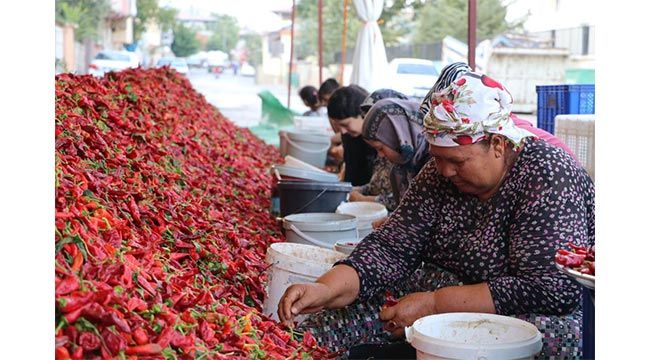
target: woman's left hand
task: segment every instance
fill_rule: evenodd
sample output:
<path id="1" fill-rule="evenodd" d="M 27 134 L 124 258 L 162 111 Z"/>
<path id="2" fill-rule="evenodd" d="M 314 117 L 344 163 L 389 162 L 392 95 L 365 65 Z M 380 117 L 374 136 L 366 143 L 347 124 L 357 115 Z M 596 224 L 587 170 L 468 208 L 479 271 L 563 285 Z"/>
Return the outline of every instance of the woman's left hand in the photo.
<path id="1" fill-rule="evenodd" d="M 362 201 L 371 202 L 376 202 L 376 196 L 368 195 L 370 196 L 363 195 L 359 192 L 354 190 L 349 194 L 349 201 L 352 202 Z"/>
<path id="2" fill-rule="evenodd" d="M 383 308 L 380 314 L 380 319 L 386 323 L 385 328 L 387 331 L 391 332 L 394 338 L 400 338 L 404 336 L 404 328 L 413 324 L 418 319 L 425 316 L 430 315 L 435 313 L 435 299 L 434 292 L 419 292 L 409 294 L 399 299 L 397 304 L 392 306 Z"/>

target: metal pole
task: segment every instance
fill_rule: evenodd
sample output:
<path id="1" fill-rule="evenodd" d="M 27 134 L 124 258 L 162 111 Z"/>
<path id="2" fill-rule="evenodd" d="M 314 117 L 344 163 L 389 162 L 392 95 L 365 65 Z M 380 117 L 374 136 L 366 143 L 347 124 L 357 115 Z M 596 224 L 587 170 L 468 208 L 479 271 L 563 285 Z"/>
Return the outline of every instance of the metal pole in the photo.
<path id="1" fill-rule="evenodd" d="M 293 64 L 294 42 L 294 32 L 295 16 L 296 2 L 297 1 L 293 0 L 292 13 L 291 30 L 290 53 L 288 79 L 288 91 L 287 108 L 291 107 L 290 106 L 291 93 L 292 71 Z"/>
<path id="2" fill-rule="evenodd" d="M 468 63 L 472 70 L 476 69 L 475 59 L 476 41 L 476 13 L 477 9 L 476 0 L 468 0 Z"/>
<path id="3" fill-rule="evenodd" d="M 342 41 L 341 56 L 340 72 L 339 79 L 339 83 L 342 84 L 344 83 L 344 76 L 346 57 L 346 49 L 347 27 L 348 4 L 348 0 L 344 0 L 343 23 Z"/>
<path id="4" fill-rule="evenodd" d="M 319 84 L 322 84 L 323 80 L 322 78 L 323 56 L 322 30 L 322 9 L 323 5 L 322 0 L 318 0 L 318 34 L 319 68 Z"/>

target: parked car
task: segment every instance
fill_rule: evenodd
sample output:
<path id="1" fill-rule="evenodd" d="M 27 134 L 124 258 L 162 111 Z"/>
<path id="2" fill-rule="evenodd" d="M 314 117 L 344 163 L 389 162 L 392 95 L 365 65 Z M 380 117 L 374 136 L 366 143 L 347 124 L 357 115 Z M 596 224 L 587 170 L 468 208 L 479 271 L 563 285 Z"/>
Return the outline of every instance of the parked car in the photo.
<path id="1" fill-rule="evenodd" d="M 187 74 L 189 71 L 189 67 L 186 60 L 182 58 L 160 58 L 155 66 L 159 67 L 168 66 L 182 74 Z"/>
<path id="2" fill-rule="evenodd" d="M 392 88 L 399 91 L 412 98 L 420 100 L 424 98 L 437 79 L 439 72 L 435 62 L 429 60 L 412 58 L 395 58 L 389 64 L 389 72 L 391 80 Z"/>
<path id="3" fill-rule="evenodd" d="M 115 71 L 120 71 L 129 68 L 135 68 L 139 66 L 139 59 L 136 53 L 125 51 L 117 51 L 105 50 L 99 52 L 91 62 L 89 66 L 89 74 L 96 76 L 103 76 L 106 72 Z"/>
<path id="4" fill-rule="evenodd" d="M 244 62 L 241 67 L 240 72 L 241 75 L 244 76 L 254 76 L 256 75 L 256 71 L 254 67 L 247 62 Z"/>

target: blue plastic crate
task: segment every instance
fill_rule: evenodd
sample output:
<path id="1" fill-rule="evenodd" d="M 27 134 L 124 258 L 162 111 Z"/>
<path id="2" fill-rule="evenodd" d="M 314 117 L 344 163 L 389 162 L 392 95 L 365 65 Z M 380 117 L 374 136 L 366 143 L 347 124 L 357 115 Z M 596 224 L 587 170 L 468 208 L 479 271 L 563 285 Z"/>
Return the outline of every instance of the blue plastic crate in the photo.
<path id="1" fill-rule="evenodd" d="M 537 127 L 543 129 L 552 134 L 554 133 L 554 120 L 556 115 L 561 114 L 595 114 L 595 87 L 592 83 L 583 85 L 556 85 L 536 86 L 536 90 L 538 95 L 537 110 Z"/>

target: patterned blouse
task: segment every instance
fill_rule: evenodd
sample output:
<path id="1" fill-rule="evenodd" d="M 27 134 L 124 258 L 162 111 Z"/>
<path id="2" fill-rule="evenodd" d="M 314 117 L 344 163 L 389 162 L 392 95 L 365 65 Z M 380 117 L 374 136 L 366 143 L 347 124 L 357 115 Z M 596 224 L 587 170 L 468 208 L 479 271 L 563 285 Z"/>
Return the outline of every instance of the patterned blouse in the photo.
<path id="1" fill-rule="evenodd" d="M 554 253 L 559 248 L 567 248 L 566 242 L 588 245 L 594 245 L 594 186 L 587 173 L 567 153 L 540 140 L 528 138 L 498 192 L 488 202 L 480 202 L 477 197 L 459 192 L 452 183 L 437 172 L 434 160 L 428 162 L 411 185 L 397 209 L 383 226 L 366 237 L 346 260 L 339 262 L 354 267 L 360 278 L 360 301 L 366 300 L 380 291 L 407 278 L 424 262 L 431 263 L 457 274 L 465 284 L 488 283 L 497 314 L 541 313 L 551 315 L 565 314 L 573 310 L 580 300 L 581 286 L 554 268 Z"/>
<path id="2" fill-rule="evenodd" d="M 387 207 L 388 212 L 394 210 L 397 206 L 396 198 L 393 195 L 390 179 L 390 175 L 393 165 L 384 157 L 377 156 L 373 169 L 373 174 L 368 184 L 358 187 L 358 191 L 363 195 L 373 195 L 377 196 L 377 202 Z"/>

